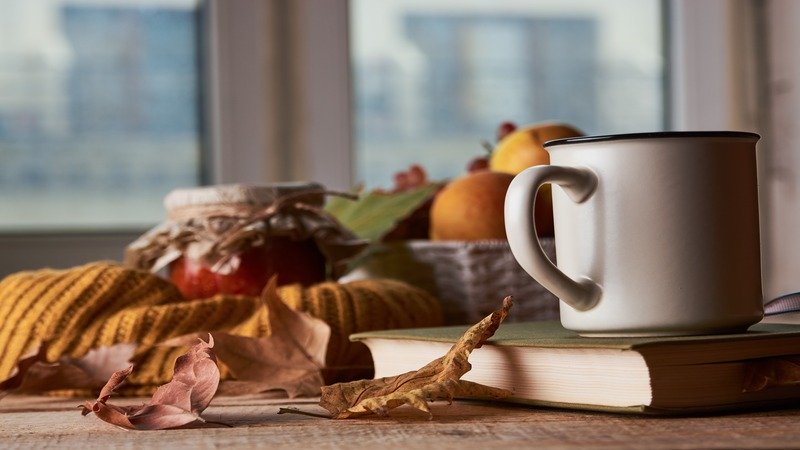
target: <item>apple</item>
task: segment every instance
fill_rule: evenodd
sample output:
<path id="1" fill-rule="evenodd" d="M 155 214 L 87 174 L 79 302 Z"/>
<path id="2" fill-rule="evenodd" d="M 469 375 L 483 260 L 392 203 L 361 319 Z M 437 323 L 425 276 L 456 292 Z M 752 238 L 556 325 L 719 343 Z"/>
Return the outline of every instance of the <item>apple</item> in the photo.
<path id="1" fill-rule="evenodd" d="M 543 122 L 517 129 L 505 135 L 494 148 L 489 163 L 490 169 L 515 175 L 527 168 L 532 166 L 549 164 L 550 160 L 549 155 L 542 145 L 549 140 L 581 136 L 582 132 L 569 125 L 555 122 Z"/>

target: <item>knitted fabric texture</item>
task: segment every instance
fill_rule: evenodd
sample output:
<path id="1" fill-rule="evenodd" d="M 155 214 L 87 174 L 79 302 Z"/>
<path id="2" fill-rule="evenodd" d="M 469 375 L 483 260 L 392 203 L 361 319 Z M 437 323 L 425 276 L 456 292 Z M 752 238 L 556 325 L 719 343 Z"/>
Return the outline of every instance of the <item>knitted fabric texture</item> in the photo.
<path id="1" fill-rule="evenodd" d="M 66 270 L 45 269 L 14 274 L 0 281 L 0 381 L 11 376 L 19 359 L 47 343 L 47 361 L 54 362 L 63 356 L 81 358 L 91 349 L 131 342 L 138 344 L 134 362 L 136 369 L 129 379 L 129 392 L 141 392 L 170 380 L 174 361 L 186 349 L 155 346 L 161 341 L 190 333 L 222 331 L 240 335 L 258 337 L 270 335 L 266 308 L 259 299 L 245 296 L 221 295 L 202 300 L 186 301 L 173 284 L 148 272 L 132 270 L 110 262 L 97 262 Z M 442 324 L 441 308 L 438 301 L 425 292 L 401 282 L 389 280 L 365 280 L 343 284 L 328 282 L 305 288 L 295 285 L 281 287 L 278 292 L 283 301 L 292 308 L 307 312 L 331 325 L 331 336 L 327 356 L 327 366 L 333 369 L 325 378 L 337 379 L 355 369 L 360 373 L 371 366 L 369 352 L 362 344 L 351 343 L 348 338 L 353 333 L 378 329 L 434 326 Z"/>

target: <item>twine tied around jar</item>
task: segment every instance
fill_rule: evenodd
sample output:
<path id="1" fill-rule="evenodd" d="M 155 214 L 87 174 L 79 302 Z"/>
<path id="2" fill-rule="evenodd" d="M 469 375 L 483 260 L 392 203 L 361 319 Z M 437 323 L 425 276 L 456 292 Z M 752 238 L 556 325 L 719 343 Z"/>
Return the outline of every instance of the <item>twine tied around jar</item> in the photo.
<path id="1" fill-rule="evenodd" d="M 275 196 L 273 201 L 267 204 L 248 201 L 217 202 L 179 205 L 168 208 L 168 220 L 152 229 L 127 246 L 125 253 L 125 265 L 137 269 L 157 272 L 181 256 L 201 261 L 216 273 L 227 274 L 235 270 L 239 263 L 237 255 L 247 248 L 263 245 L 273 236 L 289 237 L 294 240 L 313 239 L 330 266 L 331 275 L 335 278 L 343 274 L 346 262 L 365 249 L 369 242 L 356 236 L 322 208 L 322 199 L 326 196 L 338 196 L 357 199 L 353 194 L 327 190 L 318 185 L 313 185 L 318 187 Z"/>

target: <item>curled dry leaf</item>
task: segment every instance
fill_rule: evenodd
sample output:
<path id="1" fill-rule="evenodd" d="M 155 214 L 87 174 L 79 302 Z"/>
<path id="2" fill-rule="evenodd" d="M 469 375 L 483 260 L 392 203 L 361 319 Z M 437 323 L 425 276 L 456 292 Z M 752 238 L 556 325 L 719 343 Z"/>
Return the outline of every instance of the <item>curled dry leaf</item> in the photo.
<path id="1" fill-rule="evenodd" d="M 146 405 L 122 407 L 107 403 L 110 396 L 125 380 L 133 370 L 132 366 L 114 373 L 102 389 L 96 401 L 87 401 L 81 406 L 83 416 L 93 412 L 100 419 L 123 428 L 144 430 L 173 428 L 197 421 L 205 422 L 199 415 L 208 406 L 217 390 L 220 375 L 212 349 L 214 345 L 213 337 L 209 336 L 209 343 L 201 341 L 189 349 L 187 353 L 179 357 L 175 362 L 173 379 L 168 383 L 159 387 Z"/>
<path id="2" fill-rule="evenodd" d="M 320 405 L 332 413 L 333 418 L 346 418 L 368 414 L 386 415 L 388 411 L 401 405 L 408 404 L 431 415 L 428 401 L 442 400 L 451 401 L 454 397 L 467 398 L 504 398 L 510 396 L 512 392 L 459 379 L 472 368 L 467 359 L 473 349 L 481 346 L 496 330 L 507 315 L 512 303 L 511 297 L 506 297 L 501 308 L 497 310 L 466 331 L 445 356 L 433 361 L 421 369 L 396 376 L 372 380 L 364 380 L 347 383 L 341 383 L 323 387 Z"/>
<path id="3" fill-rule="evenodd" d="M 130 360 L 134 356 L 137 346 L 135 343 L 121 343 L 110 346 L 97 348 L 89 350 L 83 358 L 75 359 L 67 357 L 63 357 L 58 361 L 63 365 L 71 365 L 76 367 L 86 374 L 92 381 L 93 385 L 99 387 L 115 372 L 130 366 Z"/>
<path id="4" fill-rule="evenodd" d="M 47 351 L 46 344 L 41 344 L 37 349 L 21 359 L 19 361 L 12 376 L 0 383 L 0 398 L 4 397 L 10 393 L 20 389 L 24 382 L 31 368 L 36 364 L 42 362 L 46 362 L 46 355 Z"/>
<path id="5" fill-rule="evenodd" d="M 764 390 L 773 387 L 786 386 L 800 384 L 800 357 L 777 357 L 775 358 L 760 359 L 749 363 L 745 366 L 745 375 L 743 388 L 743 392 L 752 392 Z"/>
<path id="6" fill-rule="evenodd" d="M 0 398 L 12 392 L 21 393 L 36 393 L 64 389 L 99 389 L 113 372 L 121 369 L 129 365 L 128 361 L 133 355 L 135 348 L 135 344 L 125 343 L 90 350 L 86 355 L 81 358 L 76 359 L 64 356 L 54 363 L 48 363 L 46 359 L 47 348 L 46 344 L 42 344 L 36 353 L 22 359 L 18 364 L 17 370 L 13 376 L 0 384 Z"/>
<path id="7" fill-rule="evenodd" d="M 277 280 L 274 276 L 268 283 L 262 294 L 262 299 L 267 310 L 271 333 L 268 337 L 257 338 L 221 333 L 213 333 L 215 344 L 215 353 L 219 361 L 227 366 L 234 380 L 226 381 L 219 387 L 222 395 L 241 395 L 258 393 L 273 390 L 284 390 L 290 398 L 301 396 L 318 396 L 324 381 L 322 375 L 329 340 L 331 333 L 330 326 L 323 321 L 315 318 L 304 312 L 293 310 L 281 300 L 277 290 Z M 161 345 L 183 345 L 194 336 L 184 336 L 167 341 Z"/>

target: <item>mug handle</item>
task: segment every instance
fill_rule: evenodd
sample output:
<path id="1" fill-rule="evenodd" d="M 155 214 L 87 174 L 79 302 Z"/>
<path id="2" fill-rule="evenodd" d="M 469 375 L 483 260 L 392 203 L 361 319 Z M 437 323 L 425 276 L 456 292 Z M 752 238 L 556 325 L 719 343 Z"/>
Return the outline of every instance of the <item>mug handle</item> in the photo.
<path id="1" fill-rule="evenodd" d="M 573 280 L 552 263 L 543 251 L 536 235 L 534 219 L 534 206 L 537 192 L 544 183 L 558 184 L 575 203 L 583 203 L 595 192 L 598 180 L 592 169 L 564 166 L 542 165 L 527 168 L 515 177 L 508 188 L 504 204 L 505 226 L 508 240 L 512 253 L 524 270 L 544 287 L 574 309 L 581 311 L 589 310 L 597 304 L 602 292 L 601 287 L 589 278 L 583 277 Z"/>

